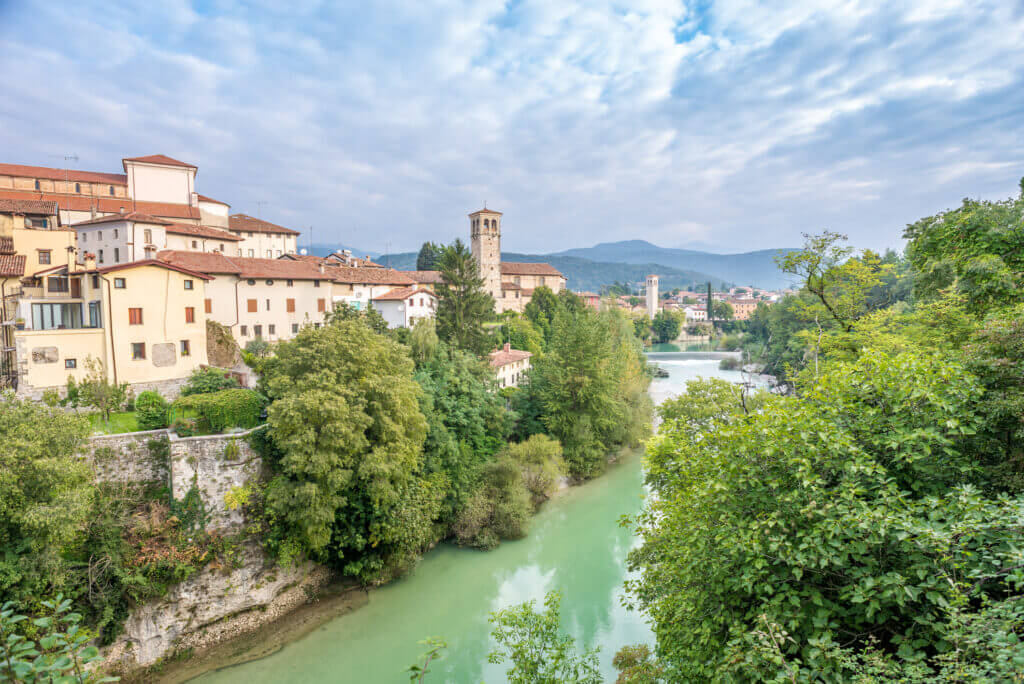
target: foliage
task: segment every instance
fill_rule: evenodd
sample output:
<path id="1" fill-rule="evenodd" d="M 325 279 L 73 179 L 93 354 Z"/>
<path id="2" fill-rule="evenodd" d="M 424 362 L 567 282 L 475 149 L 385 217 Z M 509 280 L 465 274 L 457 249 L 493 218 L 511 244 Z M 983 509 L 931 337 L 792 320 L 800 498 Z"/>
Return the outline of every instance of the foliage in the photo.
<path id="1" fill-rule="evenodd" d="M 426 675 L 430 673 L 430 666 L 433 662 L 442 658 L 447 647 L 447 643 L 443 639 L 435 638 L 429 638 L 418 643 L 428 648 L 421 656 L 422 665 L 418 662 L 409 667 L 407 671 L 411 674 L 409 681 L 421 684 L 425 681 Z"/>
<path id="2" fill-rule="evenodd" d="M 100 675 L 95 670 L 102 662 L 98 648 L 90 643 L 89 632 L 82 628 L 82 616 L 72 610 L 72 602 L 59 594 L 54 599 L 41 601 L 45 614 L 34 619 L 16 613 L 17 605 L 9 601 L 0 606 L 0 682 L 47 682 L 65 684 L 82 684 L 117 681 L 117 679 Z M 39 636 L 35 640 L 27 638 L 23 633 L 26 624 Z"/>
<path id="3" fill-rule="evenodd" d="M 170 405 L 160 394 L 154 391 L 144 391 L 136 398 L 136 419 L 140 430 L 154 430 L 167 427 L 169 420 L 169 413 Z"/>
<path id="4" fill-rule="evenodd" d="M 542 334 L 545 340 L 549 337 L 551 323 L 559 306 L 559 302 L 554 292 L 545 285 L 535 288 L 530 302 L 524 308 L 524 315 Z"/>
<path id="5" fill-rule="evenodd" d="M 361 322 L 369 327 L 376 333 L 385 334 L 389 332 L 388 324 L 377 310 L 371 306 L 365 309 L 358 309 L 351 306 L 346 302 L 337 302 L 333 310 L 327 313 L 325 320 L 328 324 L 344 320 Z"/>
<path id="6" fill-rule="evenodd" d="M 416 271 L 427 271 L 438 270 L 438 266 L 444 252 L 445 248 L 442 244 L 435 244 L 428 241 L 422 245 L 416 260 Z"/>
<path id="7" fill-rule="evenodd" d="M 445 491 L 444 476 L 418 478 L 427 423 L 419 409 L 420 387 L 412 380 L 413 364 L 405 348 L 360 321 L 339 319 L 322 328 L 305 327 L 294 339 L 279 344 L 276 355 L 267 365 L 265 383 L 272 402 L 269 408 L 270 437 L 280 455 L 272 464 L 275 473 L 267 488 L 265 504 L 269 528 L 268 546 L 282 557 L 299 550 L 320 561 L 340 567 L 347 574 L 366 582 L 381 581 L 408 567 L 432 535 L 431 521 L 437 517 Z"/>
<path id="8" fill-rule="evenodd" d="M 237 380 L 220 369 L 212 367 L 194 369 L 188 381 L 181 390 L 181 396 L 188 396 L 198 394 L 212 393 L 240 387 Z"/>
<path id="9" fill-rule="evenodd" d="M 716 321 L 727 321 L 733 319 L 734 315 L 733 307 L 728 302 L 713 299 L 710 314 L 710 319 Z"/>
<path id="10" fill-rule="evenodd" d="M 438 352 L 438 348 L 440 341 L 436 332 L 436 325 L 433 319 L 424 317 L 416 321 L 410 333 L 409 345 L 412 358 L 417 368 L 419 368 L 435 357 Z"/>
<path id="11" fill-rule="evenodd" d="M 503 452 L 503 455 L 519 466 L 523 484 L 530 493 L 535 506 L 548 499 L 557 488 L 559 481 L 565 474 L 565 466 L 562 456 L 561 444 L 544 434 L 534 434 L 523 442 L 509 444 Z"/>
<path id="12" fill-rule="evenodd" d="M 484 290 L 484 281 L 479 272 L 477 263 L 469 249 L 458 238 L 453 245 L 445 248 L 439 263 L 442 280 L 436 287 L 438 306 L 436 314 L 438 336 L 454 347 L 482 355 L 490 349 L 490 341 L 483 328 L 483 322 L 494 312 L 494 298 Z"/>
<path id="13" fill-rule="evenodd" d="M 139 431 L 138 421 L 134 412 L 115 412 L 110 415 L 109 420 L 105 422 L 99 413 L 88 414 L 88 418 L 92 433 L 109 434 L 120 434 Z"/>
<path id="14" fill-rule="evenodd" d="M 41 400 L 43 404 L 52 407 L 58 406 L 61 400 L 60 393 L 56 390 L 51 388 L 44 391 Z"/>
<path id="15" fill-rule="evenodd" d="M 525 536 L 533 508 L 529 492 L 525 486 L 520 466 L 509 457 L 489 461 L 482 465 L 479 479 L 480 485 L 464 507 L 458 512 L 458 516 L 453 525 L 453 531 L 458 543 L 483 549 L 491 549 L 497 547 L 502 539 L 517 539 Z"/>
<path id="16" fill-rule="evenodd" d="M 535 357 L 539 357 L 543 352 L 544 339 L 542 333 L 529 319 L 518 315 L 506 318 L 501 327 L 501 343 L 508 342 L 512 348 L 531 352 Z"/>
<path id="17" fill-rule="evenodd" d="M 96 408 L 101 414 L 105 421 L 109 422 L 111 412 L 120 408 L 125 401 L 127 387 L 126 383 L 119 385 L 108 381 L 103 364 L 100 360 L 90 356 L 85 361 L 87 376 L 79 385 L 79 392 L 81 403 Z"/>
<path id="18" fill-rule="evenodd" d="M 493 626 L 492 636 L 498 645 L 498 649 L 489 655 L 489 662 L 499 664 L 507 661 L 512 665 L 506 674 L 508 681 L 513 684 L 600 684 L 601 680 L 598 667 L 597 648 L 577 653 L 573 639 L 560 630 L 560 596 L 555 592 L 546 594 L 543 611 L 537 611 L 533 601 L 493 613 L 490 620 Z"/>
<path id="19" fill-rule="evenodd" d="M 681 329 L 681 323 L 678 316 L 669 311 L 663 310 L 656 314 L 651 324 L 654 335 L 657 342 L 662 343 L 670 342 L 674 340 L 679 336 Z"/>
<path id="20" fill-rule="evenodd" d="M 638 645 L 634 646 L 624 646 L 617 652 L 613 660 L 613 665 L 620 673 L 616 680 L 616 684 L 656 684 L 664 681 L 664 668 L 658 661 L 655 655 L 647 645 Z"/>
<path id="21" fill-rule="evenodd" d="M 270 355 L 272 350 L 272 345 L 261 337 L 257 337 L 248 342 L 244 349 L 245 354 L 256 359 L 263 359 Z"/>
<path id="22" fill-rule="evenodd" d="M 180 397 L 172 403 L 173 414 L 180 419 L 195 418 L 199 433 L 220 433 L 232 428 L 254 428 L 259 422 L 262 409 L 262 402 L 258 394 L 252 390 L 237 388 L 208 393 L 194 394 Z"/>
<path id="23" fill-rule="evenodd" d="M 80 389 L 73 376 L 69 375 L 67 380 L 65 396 L 61 403 L 61 405 L 77 409 L 80 403 Z"/>

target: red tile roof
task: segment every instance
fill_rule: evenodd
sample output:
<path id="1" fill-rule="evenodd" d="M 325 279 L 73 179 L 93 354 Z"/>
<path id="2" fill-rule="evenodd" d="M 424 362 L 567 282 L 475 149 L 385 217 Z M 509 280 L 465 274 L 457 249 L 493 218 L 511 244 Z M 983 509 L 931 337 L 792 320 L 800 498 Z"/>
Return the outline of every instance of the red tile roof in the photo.
<path id="1" fill-rule="evenodd" d="M 126 166 L 125 162 L 135 162 L 182 167 L 195 169 L 195 166 L 169 157 L 161 154 L 157 154 L 131 158 L 123 158 L 123 166 Z"/>
<path id="2" fill-rule="evenodd" d="M 70 227 L 73 228 L 80 226 L 102 224 L 120 221 L 129 221 L 139 223 L 144 223 L 157 225 L 172 226 L 173 222 L 162 219 L 146 214 L 138 212 L 132 212 L 124 214 L 116 214 L 104 216 L 71 224 Z"/>
<path id="3" fill-rule="evenodd" d="M 298 231 L 290 229 L 244 214 L 237 214 L 229 216 L 229 229 L 236 232 L 241 231 L 298 235 Z"/>
<path id="4" fill-rule="evenodd" d="M 408 276 L 418 283 L 438 284 L 443 282 L 443 278 L 440 271 L 432 270 L 426 270 L 422 271 L 401 271 L 403 274 Z"/>
<path id="5" fill-rule="evenodd" d="M 26 260 L 25 255 L 0 253 L 0 277 L 21 277 L 24 275 Z"/>
<path id="6" fill-rule="evenodd" d="M 89 273 L 94 272 L 102 274 L 118 271 L 131 268 L 146 266 L 154 266 L 176 271 L 204 280 L 212 280 L 213 278 L 208 275 L 176 264 L 170 263 L 156 259 L 146 259 L 85 271 L 84 272 Z"/>
<path id="7" fill-rule="evenodd" d="M 532 353 L 527 351 L 510 349 L 506 343 L 504 348 L 493 351 L 489 353 L 490 365 L 495 368 L 506 365 L 510 363 L 527 359 L 531 357 Z"/>
<path id="8" fill-rule="evenodd" d="M 401 301 L 411 296 L 419 294 L 425 294 L 430 296 L 436 298 L 436 295 L 428 289 L 419 287 L 403 287 L 393 289 L 384 294 L 372 298 L 372 301 Z"/>
<path id="9" fill-rule="evenodd" d="M 64 181 L 66 179 L 70 181 L 93 182 L 124 185 L 128 182 L 125 174 L 111 174 L 67 169 L 0 163 L 0 175 Z"/>
<path id="10" fill-rule="evenodd" d="M 218 253 L 206 253 L 176 250 L 166 250 L 158 253 L 157 259 L 201 272 L 217 274 L 234 274 L 241 278 L 312 280 L 330 281 L 332 277 L 305 263 L 281 259 L 227 257 Z"/>
<path id="11" fill-rule="evenodd" d="M 229 203 L 223 202 L 201 194 L 197 194 L 198 199 L 205 202 L 212 203 L 220 204 L 226 206 L 230 206 Z"/>
<path id="12" fill-rule="evenodd" d="M 0 254 L 14 254 L 13 237 L 0 237 Z"/>
<path id="13" fill-rule="evenodd" d="M 495 210 L 489 209 L 485 207 L 485 208 L 476 211 L 469 214 L 468 216 L 473 216 L 484 213 L 500 215 L 504 215 L 500 212 Z"/>
<path id="14" fill-rule="evenodd" d="M 166 232 L 176 234 L 190 235 L 201 238 L 216 239 L 227 241 L 239 242 L 244 239 L 230 232 L 208 226 L 176 223 L 171 223 L 166 228 Z"/>
<path id="15" fill-rule="evenodd" d="M 414 280 L 407 275 L 393 269 L 334 266 L 325 266 L 325 272 L 331 276 L 334 282 L 346 284 L 384 284 L 400 286 L 410 286 L 416 284 Z"/>
<path id="16" fill-rule="evenodd" d="M 564 277 L 562 273 L 549 264 L 545 263 L 505 262 L 501 262 L 500 267 L 500 271 L 502 275 L 522 275 L 553 276 Z"/>
<path id="17" fill-rule="evenodd" d="M 93 210 L 106 214 L 119 214 L 122 208 L 164 218 L 182 218 L 199 220 L 201 216 L 199 209 L 191 205 L 142 201 L 134 201 L 129 198 L 112 198 L 62 195 L 53 193 L 5 190 L 0 190 L 0 198 L 56 201 L 60 209 L 85 212 Z"/>
<path id="18" fill-rule="evenodd" d="M 0 198 L 0 213 L 29 214 L 41 214 L 51 216 L 56 215 L 57 211 L 57 204 L 53 201 L 22 199 L 6 199 Z"/>

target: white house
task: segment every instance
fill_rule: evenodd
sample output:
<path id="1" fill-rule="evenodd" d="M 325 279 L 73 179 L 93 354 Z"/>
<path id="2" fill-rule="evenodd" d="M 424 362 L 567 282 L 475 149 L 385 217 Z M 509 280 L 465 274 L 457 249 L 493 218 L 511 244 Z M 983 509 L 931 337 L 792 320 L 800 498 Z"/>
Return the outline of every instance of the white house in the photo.
<path id="1" fill-rule="evenodd" d="M 404 327 L 408 328 L 413 326 L 418 319 L 425 318 L 433 318 L 437 307 L 437 297 L 431 290 L 421 287 L 401 287 L 373 297 L 371 301 L 373 308 L 378 310 L 390 328 Z"/>
<path id="2" fill-rule="evenodd" d="M 494 369 L 499 388 L 517 387 L 530 367 L 531 352 L 511 349 L 509 344 L 505 343 L 502 349 L 496 350 L 489 354 L 491 367 Z"/>
<path id="3" fill-rule="evenodd" d="M 687 321 L 707 321 L 707 313 L 705 307 L 692 305 L 684 308 L 685 317 Z"/>

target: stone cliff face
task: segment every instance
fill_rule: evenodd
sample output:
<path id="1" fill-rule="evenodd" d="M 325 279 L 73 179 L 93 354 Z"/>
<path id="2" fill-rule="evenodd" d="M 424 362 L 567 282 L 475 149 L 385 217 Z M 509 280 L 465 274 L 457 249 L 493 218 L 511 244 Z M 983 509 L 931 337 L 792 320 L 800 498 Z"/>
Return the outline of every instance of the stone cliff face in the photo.
<path id="1" fill-rule="evenodd" d="M 125 632 L 107 651 L 107 664 L 116 670 L 129 671 L 149 666 L 177 652 L 190 648 L 200 649 L 256 629 L 305 603 L 314 592 L 330 580 L 331 574 L 326 568 L 309 563 L 283 568 L 270 562 L 257 545 L 248 545 L 244 551 L 241 566 L 231 570 L 207 568 L 174 587 L 167 596 L 139 607 L 132 612 L 125 624 Z"/>

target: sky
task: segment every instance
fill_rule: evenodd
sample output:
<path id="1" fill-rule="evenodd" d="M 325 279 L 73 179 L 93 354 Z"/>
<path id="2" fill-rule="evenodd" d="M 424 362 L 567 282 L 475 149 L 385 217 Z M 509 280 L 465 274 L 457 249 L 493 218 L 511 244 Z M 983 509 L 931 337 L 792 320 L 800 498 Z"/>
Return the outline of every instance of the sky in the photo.
<path id="1" fill-rule="evenodd" d="M 230 203 L 232 208 L 303 231 L 302 242 L 346 244 L 368 252 L 416 250 L 422 242 L 468 238 L 468 213 L 485 205 L 503 212 L 503 249 L 540 253 L 624 239 L 725 252 L 798 246 L 805 232 L 840 231 L 862 248 L 900 247 L 904 225 L 972 198 L 998 199 L 1017 195 L 1024 157 L 1024 0 L 944 0 L 800 0 L 795 2 L 628 0 L 486 0 L 280 1 L 38 2 L 0 1 L 0 162 L 59 167 L 74 153 L 73 168 L 121 173 L 121 157 L 162 153 L 198 166 L 197 191 Z"/>

